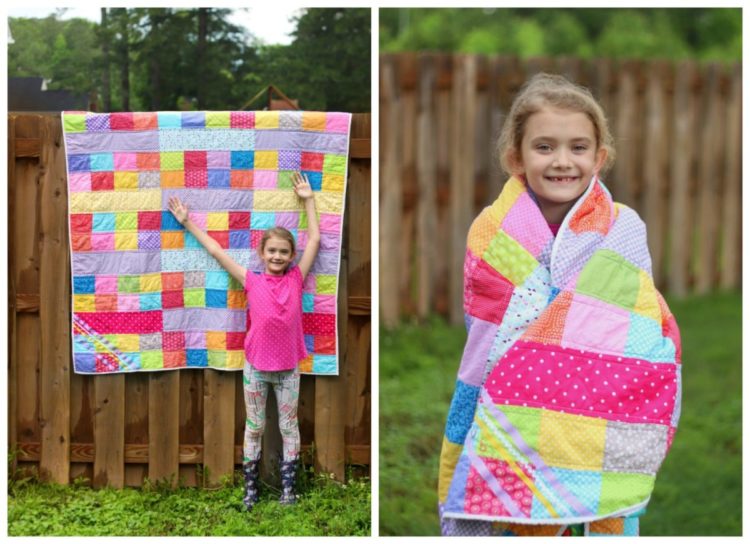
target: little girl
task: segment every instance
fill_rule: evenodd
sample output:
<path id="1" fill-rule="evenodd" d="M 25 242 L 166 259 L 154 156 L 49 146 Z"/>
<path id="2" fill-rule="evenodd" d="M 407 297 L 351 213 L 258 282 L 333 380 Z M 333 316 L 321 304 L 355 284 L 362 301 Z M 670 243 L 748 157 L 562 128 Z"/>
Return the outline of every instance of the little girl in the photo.
<path id="1" fill-rule="evenodd" d="M 514 100 L 499 141 L 500 164 L 511 176 L 496 201 L 479 215 L 470 228 L 465 266 L 464 302 L 468 336 L 447 421 L 440 462 L 439 499 L 442 532 L 446 535 L 638 535 L 638 518 L 650 499 L 656 474 L 672 442 L 680 411 L 681 358 L 679 334 L 675 320 L 653 283 L 644 224 L 633 210 L 614 202 L 598 175 L 613 161 L 614 153 L 604 112 L 589 92 L 559 76 L 541 74 L 530 79 Z"/>
<path id="2" fill-rule="evenodd" d="M 293 177 L 294 191 L 304 202 L 308 221 L 307 244 L 297 266 L 291 266 L 295 256 L 295 239 L 289 231 L 281 227 L 275 227 L 265 231 L 258 247 L 258 253 L 264 265 L 264 272 L 256 274 L 235 262 L 217 243 L 190 220 L 187 207 L 176 196 L 170 199 L 169 208 L 179 222 L 191 233 L 231 276 L 243 284 L 247 296 L 249 312 L 249 328 L 245 341 L 246 362 L 243 373 L 244 393 L 247 416 L 244 441 L 243 470 L 245 481 L 245 495 L 243 501 L 249 512 L 258 500 L 258 488 L 261 441 L 265 424 L 265 409 L 269 384 L 273 387 L 277 401 L 283 446 L 283 459 L 280 465 L 282 484 L 281 504 L 295 503 L 294 489 L 300 444 L 297 414 L 300 379 L 298 363 L 307 356 L 302 330 L 302 292 L 303 282 L 319 250 L 320 235 L 313 192 L 306 178 L 296 172 Z"/>

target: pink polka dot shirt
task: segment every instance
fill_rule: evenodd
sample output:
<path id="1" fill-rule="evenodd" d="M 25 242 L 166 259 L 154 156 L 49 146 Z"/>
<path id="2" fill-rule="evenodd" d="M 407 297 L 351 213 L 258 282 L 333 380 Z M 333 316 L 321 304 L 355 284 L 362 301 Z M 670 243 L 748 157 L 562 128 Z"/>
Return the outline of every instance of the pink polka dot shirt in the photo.
<path id="1" fill-rule="evenodd" d="M 294 266 L 281 276 L 277 276 L 264 273 L 256 274 L 248 270 L 245 280 L 245 290 L 248 302 L 249 329 L 244 344 L 246 359 L 256 370 L 267 371 L 282 371 L 294 369 L 307 355 L 302 330 L 302 299 L 303 277 L 298 267 Z"/>

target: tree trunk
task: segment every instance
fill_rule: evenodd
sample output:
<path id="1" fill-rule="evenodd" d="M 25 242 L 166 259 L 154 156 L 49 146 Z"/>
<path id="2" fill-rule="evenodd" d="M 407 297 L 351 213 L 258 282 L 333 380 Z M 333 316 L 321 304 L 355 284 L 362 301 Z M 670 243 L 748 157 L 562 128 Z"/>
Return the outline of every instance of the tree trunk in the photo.
<path id="1" fill-rule="evenodd" d="M 129 97 L 130 91 L 129 68 L 129 36 L 128 13 L 127 8 L 118 8 L 118 26 L 119 36 L 118 59 L 120 67 L 120 87 L 122 103 L 121 111 L 130 111 L 130 104 Z"/>
<path id="2" fill-rule="evenodd" d="M 209 10 L 206 8 L 198 8 L 198 35 L 196 57 L 196 73 L 201 74 L 205 73 L 206 53 L 206 42 Z M 197 106 L 199 110 L 207 108 L 205 102 L 206 98 L 205 87 L 206 83 L 205 78 L 199 77 L 197 80 Z"/>
<path id="3" fill-rule="evenodd" d="M 101 8 L 100 39 L 103 60 L 102 67 L 102 92 L 103 112 L 110 112 L 112 107 L 111 100 L 111 88 L 110 83 L 111 75 L 110 52 L 111 35 L 110 33 L 107 8 Z"/>

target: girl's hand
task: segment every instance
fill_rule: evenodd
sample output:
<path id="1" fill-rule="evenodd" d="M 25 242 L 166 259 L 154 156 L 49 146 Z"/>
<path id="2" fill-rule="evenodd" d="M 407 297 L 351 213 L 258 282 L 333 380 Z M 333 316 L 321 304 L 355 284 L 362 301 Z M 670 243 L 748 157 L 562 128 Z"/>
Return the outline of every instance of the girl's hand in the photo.
<path id="1" fill-rule="evenodd" d="M 295 172 L 292 177 L 292 179 L 294 186 L 294 190 L 298 197 L 304 200 L 308 199 L 313 198 L 313 192 L 311 187 L 307 179 L 304 175 L 299 172 Z"/>
<path id="2" fill-rule="evenodd" d="M 182 203 L 178 197 L 174 196 L 169 199 L 169 210 L 181 224 L 184 224 L 188 217 L 188 208 Z"/>

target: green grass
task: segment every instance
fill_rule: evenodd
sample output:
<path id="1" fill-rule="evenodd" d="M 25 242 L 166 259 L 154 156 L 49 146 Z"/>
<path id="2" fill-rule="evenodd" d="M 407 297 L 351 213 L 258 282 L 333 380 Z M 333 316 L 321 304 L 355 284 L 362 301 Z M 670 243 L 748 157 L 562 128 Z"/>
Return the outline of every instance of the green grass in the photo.
<path id="1" fill-rule="evenodd" d="M 737 293 L 722 294 L 668 301 L 681 329 L 683 348 L 683 400 L 682 415 L 672 448 L 660 472 L 646 515 L 641 518 L 641 535 L 742 535 L 741 403 L 742 395 L 741 296 Z M 449 327 L 437 318 L 422 326 L 406 324 L 391 332 L 381 331 L 380 339 L 380 535 L 439 535 L 437 512 L 437 468 L 444 426 L 465 338 L 464 328 Z"/>
<path id="2" fill-rule="evenodd" d="M 351 479 L 343 486 L 322 475 L 314 476 L 308 472 L 301 477 L 300 498 L 295 506 L 283 506 L 277 503 L 279 492 L 263 486 L 261 490 L 261 500 L 249 514 L 242 505 L 243 490 L 240 485 L 228 485 L 212 491 L 185 487 L 170 489 L 163 485 L 147 486 L 142 489 L 105 489 L 95 490 L 83 485 L 65 486 L 39 483 L 25 478 L 10 480 L 8 501 L 8 535 L 13 536 L 37 536 L 41 535 L 70 536 L 246 536 L 257 535 L 280 536 L 322 535 L 327 536 L 370 535 L 370 484 L 368 479 Z"/>

